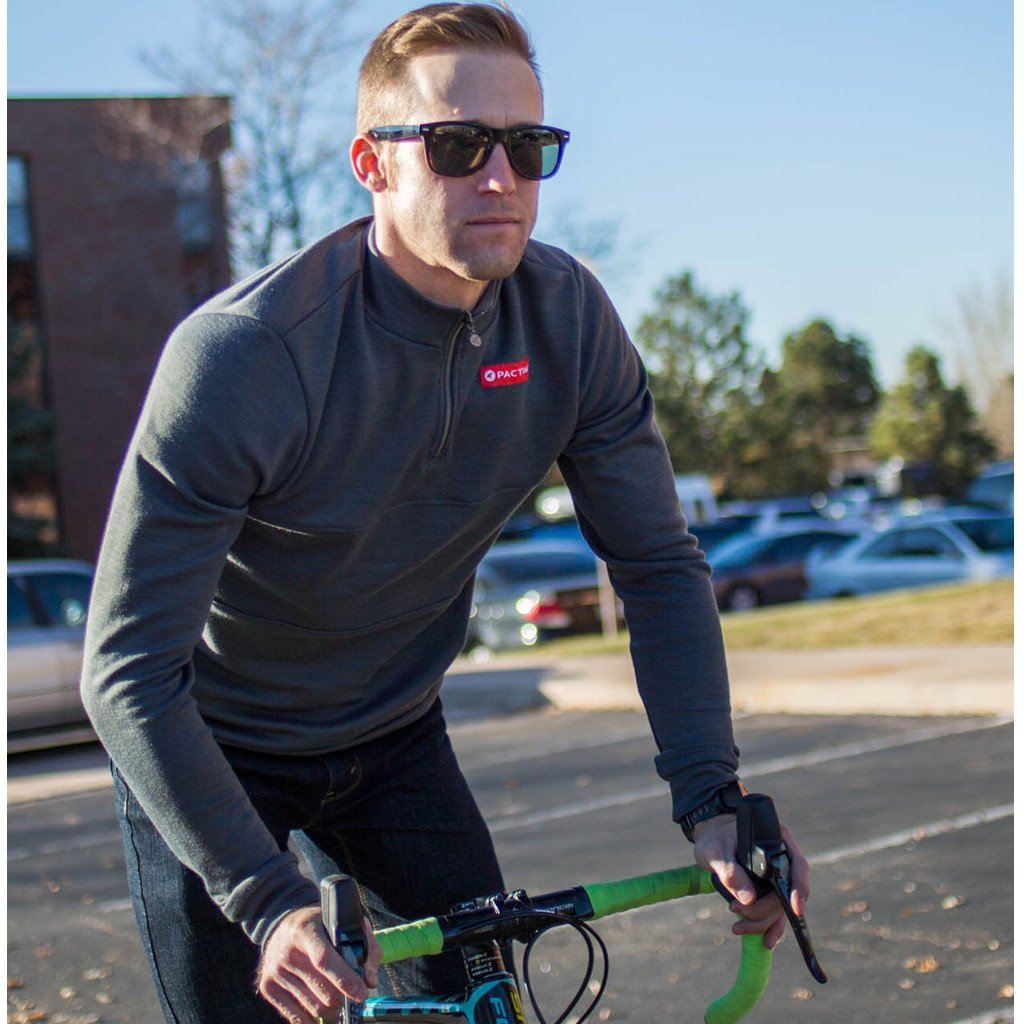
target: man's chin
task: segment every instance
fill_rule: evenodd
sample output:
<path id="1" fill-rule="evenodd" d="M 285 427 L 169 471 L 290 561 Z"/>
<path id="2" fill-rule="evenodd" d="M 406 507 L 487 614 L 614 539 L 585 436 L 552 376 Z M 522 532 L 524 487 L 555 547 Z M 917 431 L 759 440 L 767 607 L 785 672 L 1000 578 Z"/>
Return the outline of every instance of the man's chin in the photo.
<path id="1" fill-rule="evenodd" d="M 516 251 L 505 251 L 501 253 L 477 254 L 463 261 L 463 276 L 470 280 L 484 282 L 507 278 L 513 274 L 521 263 L 525 249 L 525 245 Z"/>

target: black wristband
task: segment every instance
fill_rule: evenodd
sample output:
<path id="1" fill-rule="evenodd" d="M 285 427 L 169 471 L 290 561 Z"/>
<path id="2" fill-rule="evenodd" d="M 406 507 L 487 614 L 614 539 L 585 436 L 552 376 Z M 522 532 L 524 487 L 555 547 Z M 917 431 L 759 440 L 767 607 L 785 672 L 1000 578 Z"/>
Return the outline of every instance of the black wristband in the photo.
<path id="1" fill-rule="evenodd" d="M 711 799 L 695 808 L 683 816 L 680 822 L 683 833 L 690 842 L 694 842 L 694 829 L 702 822 L 723 814 L 735 814 L 741 798 L 744 794 L 745 790 L 741 783 L 734 781 L 717 791 Z"/>

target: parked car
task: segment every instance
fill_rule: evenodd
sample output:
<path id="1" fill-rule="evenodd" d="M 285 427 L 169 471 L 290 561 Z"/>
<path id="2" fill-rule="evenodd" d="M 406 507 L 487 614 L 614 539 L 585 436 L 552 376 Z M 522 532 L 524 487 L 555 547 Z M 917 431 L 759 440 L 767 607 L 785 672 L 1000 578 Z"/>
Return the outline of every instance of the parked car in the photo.
<path id="1" fill-rule="evenodd" d="M 807 586 L 804 570 L 805 560 L 813 550 L 833 550 L 848 543 L 855 534 L 839 525 L 831 526 L 823 521 L 821 525 L 810 528 L 780 526 L 772 530 L 751 530 L 726 540 L 712 550 L 708 556 L 712 567 L 712 582 L 719 609 L 731 611 L 743 611 L 762 605 L 798 600 L 803 597 Z"/>
<path id="2" fill-rule="evenodd" d="M 779 526 L 790 525 L 812 528 L 825 520 L 824 511 L 827 502 L 823 493 L 814 495 L 790 495 L 754 500 L 736 500 L 723 504 L 720 509 L 720 514 L 724 516 L 753 516 L 752 529 L 770 531 Z"/>
<path id="3" fill-rule="evenodd" d="M 1014 468 L 1013 460 L 994 463 L 982 470 L 969 486 L 964 500 L 970 504 L 1013 512 Z"/>
<path id="4" fill-rule="evenodd" d="M 737 514 L 722 516 L 712 522 L 700 524 L 688 524 L 689 531 L 697 538 L 699 548 L 707 555 L 716 547 L 727 539 L 754 528 L 758 521 L 758 517 L 751 514 Z"/>
<path id="5" fill-rule="evenodd" d="M 574 543 L 528 540 L 496 544 L 485 556 L 478 568 L 466 648 L 470 653 L 529 647 L 544 639 L 578 633 L 597 632 L 601 629 L 600 600 L 596 560 L 594 554 Z"/>
<path id="6" fill-rule="evenodd" d="M 86 723 L 86 717 L 79 695 L 86 613 L 94 570 L 87 563 L 62 560 L 38 560 L 8 562 L 7 613 L 7 713 L 8 749 L 33 746 L 30 733 Z"/>
<path id="7" fill-rule="evenodd" d="M 838 552 L 810 559 L 807 564 L 808 598 L 824 598 L 856 595 L 963 580 L 982 580 L 1013 575 L 1013 517 L 982 509 L 963 508 L 929 512 L 901 521 L 879 532 L 862 536 Z"/>
<path id="8" fill-rule="evenodd" d="M 720 514 L 709 477 L 703 474 L 683 474 L 675 476 L 675 489 L 684 516 L 691 525 L 714 522 Z M 569 489 L 563 485 L 544 489 L 538 495 L 536 501 L 536 513 L 543 523 L 556 524 L 576 519 L 576 514 Z"/>

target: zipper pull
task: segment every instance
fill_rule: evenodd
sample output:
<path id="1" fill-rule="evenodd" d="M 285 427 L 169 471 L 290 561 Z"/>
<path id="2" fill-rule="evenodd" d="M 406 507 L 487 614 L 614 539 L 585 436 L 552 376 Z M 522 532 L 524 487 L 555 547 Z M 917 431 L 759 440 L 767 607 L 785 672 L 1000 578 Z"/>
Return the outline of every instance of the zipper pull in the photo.
<path id="1" fill-rule="evenodd" d="M 467 316 L 467 323 L 470 333 L 469 339 L 470 343 L 473 347 L 478 348 L 483 344 L 482 339 L 476 330 L 473 320 L 471 316 Z"/>

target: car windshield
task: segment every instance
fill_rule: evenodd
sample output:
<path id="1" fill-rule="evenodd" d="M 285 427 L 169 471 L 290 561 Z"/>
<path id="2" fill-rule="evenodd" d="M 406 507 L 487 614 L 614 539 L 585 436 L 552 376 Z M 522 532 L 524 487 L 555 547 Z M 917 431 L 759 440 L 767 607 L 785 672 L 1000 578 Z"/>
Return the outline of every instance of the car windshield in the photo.
<path id="1" fill-rule="evenodd" d="M 1012 503 L 1014 487 L 1014 477 L 1012 472 L 978 477 L 970 486 L 966 496 L 968 501 L 975 504 L 985 505 L 1000 509 L 1008 508 Z"/>
<path id="2" fill-rule="evenodd" d="M 991 553 L 1000 552 L 1012 552 L 1014 547 L 1014 519 L 1008 516 L 990 519 L 973 519 L 955 520 L 955 525 L 983 552 Z"/>
<path id="3" fill-rule="evenodd" d="M 487 570 L 505 584 L 510 584 L 547 579 L 596 574 L 595 556 L 583 551 L 555 551 L 547 552 L 492 554 L 485 559 Z"/>
<path id="4" fill-rule="evenodd" d="M 710 559 L 714 568 L 725 569 L 747 564 L 769 542 L 764 537 L 745 534 L 724 540 L 713 549 L 713 558 Z"/>

